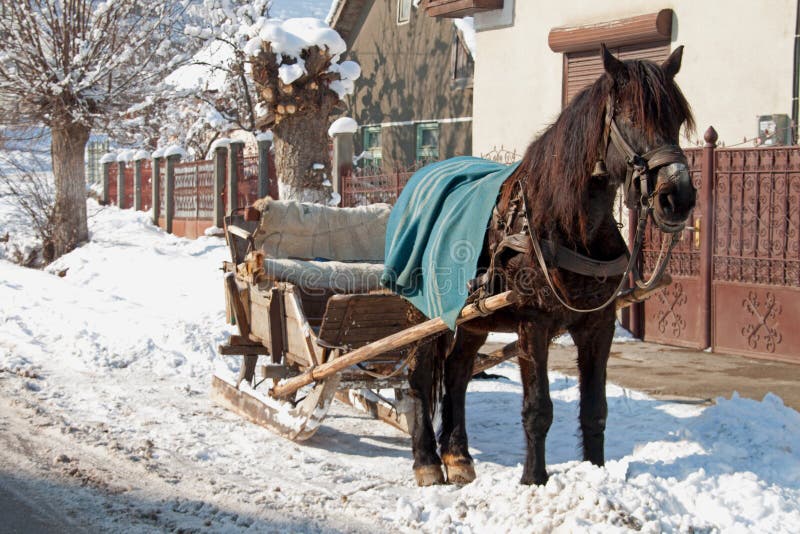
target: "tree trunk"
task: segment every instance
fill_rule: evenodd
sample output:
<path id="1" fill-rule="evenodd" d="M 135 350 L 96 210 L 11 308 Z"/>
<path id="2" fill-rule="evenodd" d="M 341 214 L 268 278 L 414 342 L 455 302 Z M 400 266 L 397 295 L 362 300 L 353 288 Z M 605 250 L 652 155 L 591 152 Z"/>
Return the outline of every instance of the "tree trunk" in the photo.
<path id="1" fill-rule="evenodd" d="M 80 244 L 88 240 L 88 231 L 86 207 L 86 190 L 84 164 L 84 152 L 90 131 L 87 126 L 76 124 L 51 127 L 52 144 L 51 150 L 55 187 L 55 216 L 53 237 L 54 257 L 57 258 L 70 251 Z"/>
<path id="2" fill-rule="evenodd" d="M 287 199 L 329 204 L 332 192 L 330 151 L 327 132 L 330 109 L 324 109 L 313 113 L 302 113 L 286 116 L 273 128 L 274 138 L 276 172 L 279 182 L 281 199 Z"/>

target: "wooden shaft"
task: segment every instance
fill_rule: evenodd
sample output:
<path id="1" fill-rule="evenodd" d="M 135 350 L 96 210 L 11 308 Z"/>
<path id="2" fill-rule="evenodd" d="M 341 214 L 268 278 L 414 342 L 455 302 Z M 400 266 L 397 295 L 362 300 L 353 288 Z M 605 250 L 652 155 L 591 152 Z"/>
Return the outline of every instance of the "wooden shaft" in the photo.
<path id="1" fill-rule="evenodd" d="M 271 393 L 274 397 L 284 397 L 313 382 L 323 379 L 348 367 L 372 358 L 380 354 L 394 350 L 434 334 L 447 330 L 448 326 L 439 318 L 434 318 L 364 346 L 330 362 L 315 367 L 302 374 L 282 382 L 272 388 Z M 510 305 L 515 301 L 515 295 L 511 290 L 488 298 L 484 302 L 486 311 L 495 311 Z M 463 309 L 456 323 L 460 324 L 482 315 L 476 304 L 470 304 Z"/>
<path id="2" fill-rule="evenodd" d="M 374 357 L 380 354 L 394 350 L 434 334 L 447 330 L 448 326 L 439 318 L 434 318 L 364 346 L 330 362 L 315 367 L 301 374 L 286 380 L 273 387 L 270 392 L 273 397 L 284 397 L 313 382 L 321 380 L 346 368 Z M 616 308 L 622 308 L 644 300 L 654 292 L 663 288 L 671 283 L 671 277 L 666 272 L 656 286 L 647 290 L 636 288 L 623 293 L 616 299 Z M 485 310 L 495 311 L 513 304 L 517 297 L 511 290 L 485 299 Z M 475 304 L 470 304 L 463 309 L 456 323 L 461 324 L 483 315 Z M 496 364 L 514 355 L 509 346 L 504 348 L 506 358 L 499 355 Z"/>
<path id="3" fill-rule="evenodd" d="M 617 309 L 624 309 L 634 304 L 641 303 L 655 292 L 671 284 L 671 276 L 666 272 L 654 287 L 646 290 L 638 287 L 622 292 L 617 298 L 615 304 Z M 509 343 L 500 349 L 476 359 L 473 369 L 473 375 L 477 374 L 503 362 L 511 358 L 519 355 L 519 348 L 516 341 Z M 567 332 L 566 328 L 556 332 L 556 336 Z"/>

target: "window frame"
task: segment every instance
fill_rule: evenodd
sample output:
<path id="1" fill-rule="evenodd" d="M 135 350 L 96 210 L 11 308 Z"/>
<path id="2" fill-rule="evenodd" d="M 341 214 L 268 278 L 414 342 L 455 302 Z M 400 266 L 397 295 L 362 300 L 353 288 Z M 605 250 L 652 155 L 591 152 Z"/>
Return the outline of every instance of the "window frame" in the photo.
<path id="1" fill-rule="evenodd" d="M 412 0 L 397 0 L 396 23 L 399 26 L 404 25 L 410 23 L 412 7 Z M 408 8 L 407 9 L 407 17 L 404 19 L 401 18 L 401 12 L 404 7 Z"/>
<path id="2" fill-rule="evenodd" d="M 362 144 L 364 152 L 369 152 L 372 156 L 371 160 L 362 159 L 362 167 L 379 167 L 382 161 L 382 125 L 374 125 L 372 126 L 366 126 L 362 127 Z M 377 133 L 378 144 L 374 146 L 369 146 L 368 140 Z"/>
<path id="3" fill-rule="evenodd" d="M 440 136 L 441 130 L 439 122 L 421 122 L 416 125 L 416 140 L 415 161 L 438 161 L 440 157 Z M 423 133 L 426 131 L 433 131 L 434 129 L 437 132 L 435 149 L 428 146 L 422 145 Z"/>

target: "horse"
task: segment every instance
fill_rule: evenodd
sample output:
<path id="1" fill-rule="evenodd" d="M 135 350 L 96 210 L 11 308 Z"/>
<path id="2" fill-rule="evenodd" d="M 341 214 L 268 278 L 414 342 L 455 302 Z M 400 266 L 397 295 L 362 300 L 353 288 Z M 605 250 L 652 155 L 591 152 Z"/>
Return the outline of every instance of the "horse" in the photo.
<path id="1" fill-rule="evenodd" d="M 604 437 L 607 415 L 606 372 L 615 326 L 615 298 L 632 268 L 638 246 L 630 253 L 612 212 L 619 188 L 624 187 L 623 199 L 628 206 L 639 210 L 639 234 L 643 233 L 649 212 L 659 229 L 677 240 L 695 204 L 696 194 L 679 141 L 680 128 L 695 129 L 691 109 L 674 79 L 681 66 L 683 47 L 677 47 L 661 65 L 647 60 L 618 60 L 602 45 L 603 74 L 569 103 L 554 122 L 529 145 L 519 166 L 503 183 L 488 227 L 479 261 L 484 290 L 512 289 L 519 297 L 515 305 L 458 326 L 450 346 L 429 350 L 409 365 L 410 395 L 417 400 L 412 434 L 413 470 L 420 486 L 443 483 L 466 484 L 475 479 L 474 462 L 469 452 L 465 418 L 465 396 L 477 353 L 491 331 L 518 333 L 518 357 L 523 393 L 522 420 L 526 441 L 526 456 L 520 484 L 546 484 L 548 477 L 545 461 L 545 440 L 554 416 L 547 373 L 548 349 L 551 339 L 560 332 L 569 331 L 577 347 L 580 400 L 579 418 L 583 460 L 598 466 L 604 465 Z M 441 411 L 441 429 L 437 439 L 430 416 L 437 403 Z M 618 267 L 621 260 L 629 267 L 622 273 Z"/>

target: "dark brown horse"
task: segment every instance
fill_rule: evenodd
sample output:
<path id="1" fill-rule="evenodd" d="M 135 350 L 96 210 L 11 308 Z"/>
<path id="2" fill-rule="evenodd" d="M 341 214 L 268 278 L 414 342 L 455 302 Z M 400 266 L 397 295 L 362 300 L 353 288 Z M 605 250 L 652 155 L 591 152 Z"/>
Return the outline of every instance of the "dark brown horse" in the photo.
<path id="1" fill-rule="evenodd" d="M 490 224 L 479 268 L 489 272 L 483 283 L 493 291 L 512 288 L 520 297 L 517 305 L 458 327 L 453 345 L 443 364 L 442 426 L 438 441 L 441 454 L 436 453 L 436 439 L 429 415 L 435 361 L 420 356 L 412 367 L 409 379 L 413 394 L 418 397 L 417 424 L 412 437 L 415 475 L 420 486 L 444 482 L 443 462 L 448 483 L 465 484 L 476 478 L 465 426 L 465 394 L 477 352 L 490 331 L 517 332 L 519 337 L 521 379 L 524 390 L 522 417 L 528 447 L 521 483 L 544 484 L 548 478 L 545 462 L 545 439 L 553 418 L 547 370 L 548 347 L 553 336 L 566 329 L 577 345 L 580 382 L 579 420 L 582 436 L 583 458 L 597 465 L 604 465 L 604 435 L 607 414 L 606 369 L 616 321 L 612 303 L 624 274 L 618 270 L 594 275 L 557 262 L 558 250 L 568 250 L 592 264 L 603 265 L 626 262 L 628 251 L 612 213 L 617 191 L 623 184 L 626 204 L 643 212 L 642 227 L 649 212 L 661 230 L 670 233 L 681 231 L 695 203 L 695 193 L 678 140 L 681 127 L 694 128 L 690 108 L 674 80 L 681 63 L 682 47 L 678 47 L 661 66 L 649 61 L 619 61 L 603 47 L 601 51 L 605 74 L 571 101 L 555 122 L 529 146 L 518 169 L 504 184 Z M 515 246 L 506 239 L 512 235 L 518 236 Z"/>

